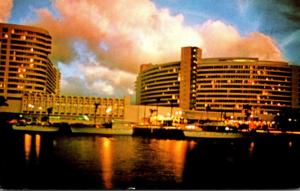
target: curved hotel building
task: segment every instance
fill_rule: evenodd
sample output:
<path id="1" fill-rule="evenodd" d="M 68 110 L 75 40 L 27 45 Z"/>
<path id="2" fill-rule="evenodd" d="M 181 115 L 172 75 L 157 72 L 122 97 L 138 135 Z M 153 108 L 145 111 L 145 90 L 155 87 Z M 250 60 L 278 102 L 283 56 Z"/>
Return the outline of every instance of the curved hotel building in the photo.
<path id="1" fill-rule="evenodd" d="M 0 95 L 6 97 L 8 101 L 9 107 L 15 107 L 13 108 L 6 108 L 10 111 L 19 111 L 20 104 L 16 104 L 21 100 L 23 93 L 34 93 L 57 94 L 59 93 L 59 89 L 60 73 L 54 64 L 49 60 L 48 56 L 51 52 L 51 37 L 47 31 L 36 27 L 0 23 Z"/>
<path id="2" fill-rule="evenodd" d="M 142 65 L 136 82 L 137 104 L 147 105 L 178 106 L 186 111 L 192 110 L 201 111 L 207 111 L 235 113 L 242 113 L 244 105 L 250 105 L 253 116 L 257 116 L 263 118 L 276 115 L 282 109 L 288 107 L 299 108 L 300 104 L 300 88 L 299 84 L 300 66 L 290 65 L 286 62 L 276 61 L 265 61 L 254 58 L 201 58 L 201 49 L 196 47 L 183 47 L 181 51 L 181 61 L 157 65 L 147 64 Z"/>

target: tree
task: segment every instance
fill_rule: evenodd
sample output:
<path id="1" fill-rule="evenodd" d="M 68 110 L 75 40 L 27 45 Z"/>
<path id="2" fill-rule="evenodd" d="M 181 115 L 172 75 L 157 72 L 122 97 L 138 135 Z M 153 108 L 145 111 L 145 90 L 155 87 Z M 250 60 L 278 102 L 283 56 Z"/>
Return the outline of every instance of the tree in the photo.
<path id="1" fill-rule="evenodd" d="M 291 130 L 295 130 L 299 131 L 300 129 L 300 109 L 288 108 L 283 108 L 280 113 L 278 113 L 274 119 L 276 126 L 283 131 Z"/>
<path id="2" fill-rule="evenodd" d="M 7 100 L 4 96 L 0 96 L 0 106 L 8 106 Z"/>
<path id="3" fill-rule="evenodd" d="M 251 115 L 252 106 L 250 104 L 246 104 L 244 105 L 243 106 L 243 110 L 245 111 L 246 119 L 247 121 Z"/>
<path id="4" fill-rule="evenodd" d="M 53 112 L 53 107 L 49 107 L 48 109 L 47 107 L 48 119 L 48 123 L 50 119 L 50 116 Z"/>
<path id="5" fill-rule="evenodd" d="M 94 124 L 96 128 L 96 115 L 98 108 L 100 104 L 101 103 L 94 103 L 95 108 L 94 113 Z"/>

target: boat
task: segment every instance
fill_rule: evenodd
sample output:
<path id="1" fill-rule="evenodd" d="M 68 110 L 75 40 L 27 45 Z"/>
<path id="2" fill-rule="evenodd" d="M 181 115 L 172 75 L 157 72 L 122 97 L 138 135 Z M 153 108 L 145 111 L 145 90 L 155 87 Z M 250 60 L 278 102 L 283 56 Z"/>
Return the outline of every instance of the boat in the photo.
<path id="1" fill-rule="evenodd" d="M 59 128 L 54 126 L 50 126 L 34 125 L 12 125 L 12 129 L 15 131 L 26 132 L 45 133 L 51 133 L 58 132 L 59 130 Z"/>
<path id="2" fill-rule="evenodd" d="M 107 135 L 132 135 L 133 133 L 133 129 L 131 128 L 112 128 L 98 127 L 100 128 L 92 127 L 72 127 L 71 125 L 71 129 L 72 133 L 79 134 L 90 134 Z"/>
<path id="3" fill-rule="evenodd" d="M 131 124 L 123 122 L 118 122 L 116 123 L 112 123 L 111 125 L 107 125 L 99 126 L 96 127 L 92 125 L 76 124 L 70 125 L 71 131 L 72 133 L 77 134 L 89 134 L 108 135 L 133 135 L 133 129 L 131 125 Z"/>
<path id="4" fill-rule="evenodd" d="M 185 137 L 188 138 L 216 138 L 229 139 L 244 138 L 248 137 L 245 134 L 237 132 L 224 132 L 210 131 L 206 131 L 199 129 L 184 129 L 183 132 Z"/>
<path id="5" fill-rule="evenodd" d="M 185 137 L 188 138 L 214 138 L 231 139 L 242 138 L 249 137 L 246 134 L 239 132 L 237 127 L 229 125 L 224 122 L 220 121 L 216 121 L 218 122 L 208 122 L 199 126 L 192 125 L 188 125 L 183 128 L 183 132 Z"/>

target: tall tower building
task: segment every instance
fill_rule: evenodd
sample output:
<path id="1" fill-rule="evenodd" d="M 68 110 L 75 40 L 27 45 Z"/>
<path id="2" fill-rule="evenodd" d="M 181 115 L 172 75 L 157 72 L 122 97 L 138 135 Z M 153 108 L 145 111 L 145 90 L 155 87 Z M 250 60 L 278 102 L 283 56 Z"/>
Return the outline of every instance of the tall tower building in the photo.
<path id="1" fill-rule="evenodd" d="M 181 50 L 181 54 L 180 71 L 179 75 L 180 81 L 180 91 L 179 95 L 180 101 L 179 106 L 183 109 L 189 110 L 190 109 L 195 109 L 196 105 L 196 79 L 197 65 L 201 60 L 202 51 L 200 48 L 194 47 L 183 47 Z"/>
<path id="2" fill-rule="evenodd" d="M 48 56 L 51 52 L 51 35 L 45 30 L 40 28 L 20 25 L 0 23 L 0 96 L 4 96 L 8 101 L 9 107 L 0 109 L 11 112 L 19 112 L 21 109 L 19 104 L 24 93 L 38 93 L 55 94 L 59 93 L 59 84 L 60 74 L 56 66 L 49 60 Z"/>

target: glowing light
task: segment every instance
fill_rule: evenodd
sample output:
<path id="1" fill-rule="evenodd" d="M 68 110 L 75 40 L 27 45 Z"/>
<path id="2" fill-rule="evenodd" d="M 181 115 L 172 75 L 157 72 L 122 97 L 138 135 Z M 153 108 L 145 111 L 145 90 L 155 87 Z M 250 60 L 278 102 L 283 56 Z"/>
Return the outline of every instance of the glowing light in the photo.
<path id="1" fill-rule="evenodd" d="M 112 108 L 110 107 L 109 106 L 106 110 L 107 115 L 108 114 L 112 112 Z"/>
<path id="2" fill-rule="evenodd" d="M 195 125 L 187 125 L 186 128 L 189 129 L 195 129 Z"/>

